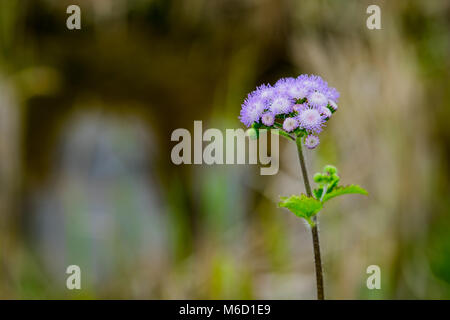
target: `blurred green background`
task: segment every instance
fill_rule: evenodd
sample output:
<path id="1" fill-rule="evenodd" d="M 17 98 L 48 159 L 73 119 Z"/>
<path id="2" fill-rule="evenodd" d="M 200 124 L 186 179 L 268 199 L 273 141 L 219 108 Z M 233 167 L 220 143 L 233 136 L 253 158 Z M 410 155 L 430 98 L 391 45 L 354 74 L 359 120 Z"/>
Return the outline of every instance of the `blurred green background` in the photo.
<path id="1" fill-rule="evenodd" d="M 170 159 L 172 131 L 179 127 L 193 131 L 193 120 L 203 120 L 203 128 L 243 128 L 237 118 L 244 96 L 260 84 L 303 73 L 319 74 L 341 92 L 340 107 L 322 135 L 319 148 L 306 154 L 310 175 L 329 163 L 338 166 L 343 184 L 358 183 L 370 191 L 370 197 L 349 196 L 333 201 L 319 217 L 327 299 L 450 299 L 450 165 L 450 1 L 384 1 L 172 0 L 12 1 L 0 1 L 0 299 L 87 299 L 91 298 L 194 299 L 315 299 L 315 282 L 310 233 L 301 220 L 276 206 L 278 197 L 304 191 L 294 144 L 281 140 L 281 169 L 276 176 L 260 176 L 257 165 L 175 166 Z M 66 290 L 66 266 L 78 264 L 82 271 L 82 290 Z M 382 30 L 368 30 L 366 8 L 373 3 L 381 7 Z M 366 268 L 373 263 L 381 268 L 382 290 L 368 290 Z M 70 31 L 66 26 L 68 4 L 80 5 L 82 29 Z"/>

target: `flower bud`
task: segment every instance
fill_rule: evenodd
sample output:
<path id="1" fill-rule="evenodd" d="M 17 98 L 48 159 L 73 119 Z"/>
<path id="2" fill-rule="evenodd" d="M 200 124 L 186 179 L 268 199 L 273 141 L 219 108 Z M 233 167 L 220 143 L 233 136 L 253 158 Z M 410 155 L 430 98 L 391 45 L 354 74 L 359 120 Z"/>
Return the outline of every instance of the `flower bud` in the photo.
<path id="1" fill-rule="evenodd" d="M 324 167 L 324 171 L 329 174 L 331 175 L 336 174 L 337 174 L 337 170 L 336 167 L 335 167 L 331 165 L 328 165 Z"/>
<path id="2" fill-rule="evenodd" d="M 316 173 L 313 178 L 313 179 L 316 183 L 320 183 L 324 181 L 324 176 L 320 173 Z"/>
<path id="3" fill-rule="evenodd" d="M 248 130 L 247 128 L 246 134 L 249 138 L 253 140 L 257 140 L 259 135 L 258 130 L 253 128 L 249 128 Z"/>

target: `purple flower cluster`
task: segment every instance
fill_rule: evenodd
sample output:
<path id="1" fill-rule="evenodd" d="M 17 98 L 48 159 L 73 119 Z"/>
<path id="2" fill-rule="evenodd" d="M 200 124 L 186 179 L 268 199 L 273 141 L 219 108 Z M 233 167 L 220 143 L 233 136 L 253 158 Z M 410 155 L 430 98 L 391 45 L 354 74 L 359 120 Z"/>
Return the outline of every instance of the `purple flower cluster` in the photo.
<path id="1" fill-rule="evenodd" d="M 305 143 L 308 148 L 314 148 L 319 144 L 319 139 L 316 135 L 321 132 L 324 126 L 331 116 L 337 109 L 337 102 L 339 97 L 339 93 L 335 88 L 329 87 L 327 83 L 319 76 L 311 75 L 301 75 L 296 78 L 283 78 L 277 81 L 274 86 L 268 85 L 261 85 L 248 95 L 243 104 L 239 117 L 242 123 L 249 127 L 253 125 L 260 125 L 282 129 L 287 132 L 306 135 Z"/>

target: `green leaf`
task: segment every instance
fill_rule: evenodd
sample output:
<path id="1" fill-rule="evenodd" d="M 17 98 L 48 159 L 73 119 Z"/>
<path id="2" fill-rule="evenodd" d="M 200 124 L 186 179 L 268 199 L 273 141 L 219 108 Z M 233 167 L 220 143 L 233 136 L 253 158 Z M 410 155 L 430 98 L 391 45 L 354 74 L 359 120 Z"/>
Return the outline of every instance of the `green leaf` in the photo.
<path id="1" fill-rule="evenodd" d="M 304 218 L 310 225 L 314 225 L 313 221 L 312 221 L 311 217 L 318 213 L 322 208 L 322 203 L 318 200 L 312 197 L 308 197 L 303 194 L 300 197 L 295 195 L 288 197 L 281 197 L 282 202 L 279 202 L 279 206 L 289 209 L 292 212 L 299 217 Z"/>
<path id="2" fill-rule="evenodd" d="M 343 186 L 337 187 L 335 189 L 324 195 L 322 202 L 326 202 L 332 198 L 345 194 L 359 194 L 368 195 L 367 191 L 361 187 L 357 185 L 351 185 L 347 186 Z"/>

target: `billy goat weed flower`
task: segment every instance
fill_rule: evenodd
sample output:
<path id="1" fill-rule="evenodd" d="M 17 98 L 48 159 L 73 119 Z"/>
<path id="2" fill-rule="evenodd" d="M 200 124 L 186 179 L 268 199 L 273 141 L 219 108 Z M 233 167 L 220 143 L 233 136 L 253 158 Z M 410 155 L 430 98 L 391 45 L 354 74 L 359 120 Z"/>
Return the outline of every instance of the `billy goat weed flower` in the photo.
<path id="1" fill-rule="evenodd" d="M 339 92 L 334 88 L 330 87 L 321 77 L 313 75 L 301 75 L 296 78 L 283 78 L 277 81 L 274 86 L 266 84 L 258 87 L 247 96 L 242 106 L 239 119 L 249 128 L 248 134 L 254 139 L 258 139 L 260 129 L 273 129 L 282 136 L 296 143 L 306 194 L 294 195 L 287 197 L 281 197 L 280 207 L 286 208 L 299 217 L 305 219 L 311 228 L 313 243 L 317 290 L 317 299 L 324 299 L 324 290 L 317 215 L 323 208 L 325 203 L 329 200 L 340 195 L 354 193 L 368 195 L 367 191 L 356 185 L 342 186 L 338 185 L 340 180 L 335 167 L 329 165 L 325 167 L 323 172 L 314 175 L 314 180 L 318 185 L 317 189 L 311 190 L 302 148 L 303 144 L 309 149 L 313 149 L 317 147 L 320 141 L 317 135 L 321 132 L 328 121 L 332 118 L 332 114 L 338 110 L 338 104 Z"/>
<path id="2" fill-rule="evenodd" d="M 275 121 L 275 117 L 271 112 L 267 112 L 263 114 L 261 118 L 261 121 L 264 125 L 269 127 L 273 125 Z"/>
<path id="3" fill-rule="evenodd" d="M 298 121 L 294 118 L 286 118 L 283 123 L 283 128 L 285 131 L 290 132 L 297 128 L 298 126 Z"/>
<path id="4" fill-rule="evenodd" d="M 305 108 L 299 112 L 299 114 L 297 117 L 301 127 L 311 132 L 320 133 L 322 130 L 323 125 L 326 120 L 325 116 L 321 115 L 320 110 L 321 109 L 311 108 Z"/>
<path id="5" fill-rule="evenodd" d="M 309 149 L 314 149 L 319 143 L 320 142 L 319 137 L 318 137 L 314 135 L 308 135 L 307 137 L 306 135 L 305 142 L 304 140 L 305 146 Z"/>
<path id="6" fill-rule="evenodd" d="M 339 94 L 335 88 L 329 87 L 327 83 L 321 77 L 313 75 L 301 75 L 296 78 L 283 78 L 277 81 L 273 87 L 269 84 L 264 84 L 258 87 L 254 91 L 249 94 L 242 105 L 240 116 L 240 120 L 248 127 L 257 126 L 257 128 L 276 129 L 282 130 L 289 135 L 292 133 L 296 136 L 305 136 L 309 134 L 319 134 L 337 108 L 337 102 Z"/>

